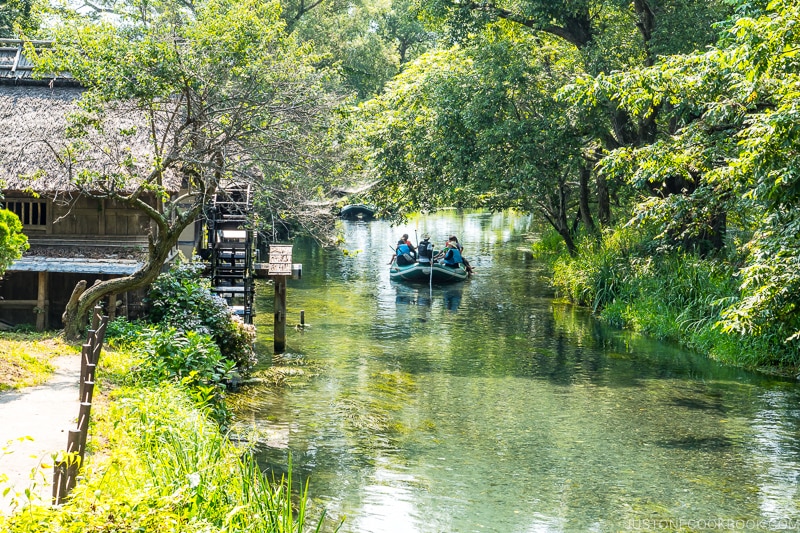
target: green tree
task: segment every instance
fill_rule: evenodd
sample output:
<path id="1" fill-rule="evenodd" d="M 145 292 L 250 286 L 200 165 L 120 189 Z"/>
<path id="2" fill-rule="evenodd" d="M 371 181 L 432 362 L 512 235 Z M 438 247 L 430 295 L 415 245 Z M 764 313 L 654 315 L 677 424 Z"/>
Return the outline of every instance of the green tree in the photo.
<path id="1" fill-rule="evenodd" d="M 726 329 L 787 346 L 795 358 L 800 341 L 800 163 L 796 149 L 800 142 L 799 124 L 800 40 L 793 29 L 800 21 L 800 8 L 794 2 L 774 1 L 765 15 L 738 18 L 720 45 L 704 53 L 668 57 L 648 68 L 594 78 L 576 92 L 587 103 L 613 102 L 633 117 L 644 119 L 660 111 L 656 139 L 644 146 L 617 149 L 602 162 L 604 171 L 626 176 L 635 185 L 660 193 L 641 201 L 635 215 L 638 221 L 657 226 L 666 244 L 704 236 L 719 239 L 728 225 L 735 226 L 737 250 L 744 256 L 744 266 L 740 271 L 741 295 L 726 311 L 721 325 Z M 661 193 L 666 186 L 683 182 L 679 195 Z"/>
<path id="2" fill-rule="evenodd" d="M 541 213 L 562 236 L 570 249 L 574 249 L 572 219 L 579 207 L 578 190 L 582 141 L 573 116 L 554 97 L 556 92 L 573 74 L 578 57 L 553 38 L 537 38 L 503 22 L 491 26 L 473 46 L 428 53 L 409 65 L 388 87 L 384 95 L 361 107 L 369 121 L 363 132 L 366 142 L 372 147 L 379 183 L 372 189 L 369 199 L 399 218 L 418 209 L 430 210 L 446 206 L 512 208 Z"/>
<path id="3" fill-rule="evenodd" d="M 414 0 L 392 0 L 390 8 L 383 13 L 379 20 L 379 32 L 386 41 L 394 43 L 399 62 L 401 66 L 414 59 L 435 45 L 438 35 L 427 29 L 420 19 L 421 9 L 416 5 Z"/>
<path id="4" fill-rule="evenodd" d="M 348 92 L 354 92 L 359 99 L 369 98 L 380 92 L 387 81 L 398 73 L 402 65 L 420 54 L 433 43 L 434 37 L 417 19 L 418 10 L 410 0 L 397 0 L 390 2 L 379 0 L 323 0 L 319 1 L 303 0 L 290 0 L 284 3 L 283 16 L 289 28 L 301 42 L 313 43 L 315 50 L 319 55 L 321 65 L 334 68 L 340 73 L 342 84 Z"/>
<path id="5" fill-rule="evenodd" d="M 451 36 L 459 42 L 465 43 L 479 35 L 484 27 L 498 20 L 505 20 L 537 35 L 551 35 L 578 51 L 582 60 L 577 66 L 575 75 L 585 72 L 591 75 L 653 63 L 658 55 L 700 49 L 714 42 L 717 34 L 713 23 L 726 18 L 732 11 L 728 1 L 687 0 L 679 3 L 663 0 L 575 0 L 567 2 L 554 2 L 547 0 L 498 0 L 490 2 L 477 2 L 453 0 L 434 0 L 424 4 L 428 17 L 450 31 Z M 580 131 L 584 142 L 581 162 L 579 194 L 583 205 L 593 204 L 597 216 L 603 225 L 611 223 L 612 196 L 625 185 L 623 181 L 609 182 L 604 175 L 596 173 L 592 188 L 590 182 L 593 167 L 602 151 L 627 146 L 635 146 L 652 141 L 657 113 L 637 121 L 613 105 L 604 108 L 594 107 L 577 111 L 576 115 L 584 118 Z M 585 208 L 580 217 L 590 232 L 595 225 Z"/>
<path id="6" fill-rule="evenodd" d="M 0 209 L 0 278 L 5 271 L 16 259 L 20 258 L 23 252 L 28 249 L 28 243 L 27 238 L 22 232 L 22 225 L 17 215 L 10 211 L 5 209 Z"/>
<path id="7" fill-rule="evenodd" d="M 285 34 L 278 2 L 212 0 L 190 3 L 168 0 L 162 2 L 114 4 L 118 19 L 114 25 L 77 16 L 57 32 L 54 49 L 44 52 L 37 67 L 43 72 L 69 72 L 86 87 L 79 112 L 70 117 L 70 144 L 60 156 L 72 176 L 72 185 L 88 195 L 114 199 L 146 213 L 156 230 L 151 233 L 147 261 L 134 274 L 96 284 L 82 293 L 78 290 L 64 317 L 67 335 L 78 335 L 92 306 L 106 295 L 145 286 L 157 276 L 183 229 L 196 220 L 206 201 L 224 181 L 258 183 L 267 171 L 291 167 L 306 156 L 305 147 L 320 135 L 317 119 L 327 113 L 331 102 L 324 90 L 324 75 L 312 66 L 316 57 Z M 169 182 L 182 184 L 183 193 L 179 198 L 169 197 Z M 159 199 L 155 204 L 146 200 L 149 192 Z M 141 139 L 145 139 L 147 150 L 140 150 Z"/>
<path id="8" fill-rule="evenodd" d="M 41 22 L 42 6 L 37 0 L 0 0 L 0 37 L 9 38 L 20 37 L 19 33 L 29 36 L 38 28 Z"/>

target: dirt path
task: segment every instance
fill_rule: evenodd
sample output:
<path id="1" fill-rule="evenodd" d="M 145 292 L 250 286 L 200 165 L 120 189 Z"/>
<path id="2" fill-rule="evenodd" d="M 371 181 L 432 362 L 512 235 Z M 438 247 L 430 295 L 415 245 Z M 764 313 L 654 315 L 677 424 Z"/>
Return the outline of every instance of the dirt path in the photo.
<path id="1" fill-rule="evenodd" d="M 80 355 L 58 357 L 52 361 L 57 370 L 45 384 L 20 390 L 0 393 L 0 513 L 8 514 L 14 507 L 13 500 L 28 502 L 24 492 L 29 488 L 49 503 L 52 494 L 53 454 L 66 448 L 68 431 L 75 427 L 79 406 L 78 400 L 80 367 Z M 3 498 L 2 493 L 9 484 L 13 489 Z M 9 479 L 2 483 L 3 474 Z"/>

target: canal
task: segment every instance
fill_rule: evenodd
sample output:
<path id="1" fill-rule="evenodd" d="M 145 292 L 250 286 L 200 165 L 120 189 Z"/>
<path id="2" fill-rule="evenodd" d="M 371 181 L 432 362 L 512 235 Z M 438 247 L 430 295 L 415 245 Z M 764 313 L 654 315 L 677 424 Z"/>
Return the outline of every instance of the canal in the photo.
<path id="1" fill-rule="evenodd" d="M 418 217 L 396 228 L 383 221 L 343 223 L 344 242 L 338 250 L 325 250 L 310 241 L 295 242 L 294 261 L 303 263 L 303 278 L 287 283 L 289 324 L 298 323 L 300 310 L 305 310 L 306 329 L 287 328 L 287 361 L 294 370 L 286 387 L 251 387 L 236 407 L 239 430 L 256 432 L 259 463 L 279 476 L 291 455 L 296 482 L 308 479 L 313 505 L 344 521 L 343 533 L 545 532 L 657 530 L 699 530 L 710 525 L 748 526 L 748 530 L 777 531 L 800 524 L 799 388 L 794 383 L 725 367 L 677 347 L 606 327 L 585 310 L 554 300 L 540 266 L 528 251 L 536 237 L 525 215 L 447 212 Z M 439 245 L 452 233 L 459 237 L 476 272 L 471 280 L 448 287 L 410 286 L 389 281 L 387 264 L 400 234 L 409 233 L 412 241 L 426 230 Z M 263 351 L 271 351 L 271 286 L 264 285 L 257 303 Z"/>

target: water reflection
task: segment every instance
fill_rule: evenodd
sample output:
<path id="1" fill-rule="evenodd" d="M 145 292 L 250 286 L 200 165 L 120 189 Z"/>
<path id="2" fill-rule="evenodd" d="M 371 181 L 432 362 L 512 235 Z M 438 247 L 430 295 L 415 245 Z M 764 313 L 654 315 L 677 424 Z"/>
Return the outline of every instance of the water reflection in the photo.
<path id="1" fill-rule="evenodd" d="M 304 333 L 289 331 L 288 348 L 300 358 L 320 364 L 323 372 L 303 384 L 247 402 L 238 413 L 241 421 L 267 433 L 259 448 L 259 461 L 268 470 L 284 464 L 291 450 L 299 478 L 310 477 L 310 493 L 334 515 L 347 518 L 342 532 L 621 531 L 638 519 L 799 518 L 797 487 L 800 461 L 798 387 L 718 365 L 673 346 L 605 328 L 584 310 L 554 301 L 537 265 L 526 251 L 533 235 L 524 216 L 452 213 L 422 218 L 398 229 L 381 222 L 347 224 L 344 228 L 346 254 L 298 242 L 294 260 L 304 264 L 304 279 L 288 285 L 289 315 L 304 309 L 310 326 Z M 458 234 L 477 273 L 470 281 L 447 287 L 405 285 L 388 280 L 388 247 L 403 231 L 412 234 L 430 230 L 436 243 L 450 233 Z M 262 317 L 269 317 L 270 291 L 259 302 Z"/>
<path id="2" fill-rule="evenodd" d="M 445 285 L 432 285 L 397 282 L 391 281 L 391 286 L 396 291 L 395 303 L 402 305 L 417 305 L 427 307 L 432 307 L 435 305 L 442 305 L 447 311 L 457 312 L 461 304 L 464 287 L 464 282 Z"/>

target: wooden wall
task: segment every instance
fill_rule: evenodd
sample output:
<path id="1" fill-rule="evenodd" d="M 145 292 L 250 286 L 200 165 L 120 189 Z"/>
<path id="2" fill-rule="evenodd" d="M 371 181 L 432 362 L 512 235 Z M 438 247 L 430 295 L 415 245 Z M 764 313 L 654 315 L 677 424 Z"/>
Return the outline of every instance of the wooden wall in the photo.
<path id="1" fill-rule="evenodd" d="M 67 204 L 46 200 L 47 222 L 43 225 L 24 225 L 25 233 L 32 237 L 44 236 L 55 237 L 85 237 L 94 238 L 103 236 L 114 237 L 134 237 L 147 235 L 150 225 L 148 217 L 139 211 L 110 200 L 102 200 L 82 197 Z M 42 202 L 29 196 L 9 191 L 5 193 L 5 201 L 9 206 L 21 201 Z"/>

